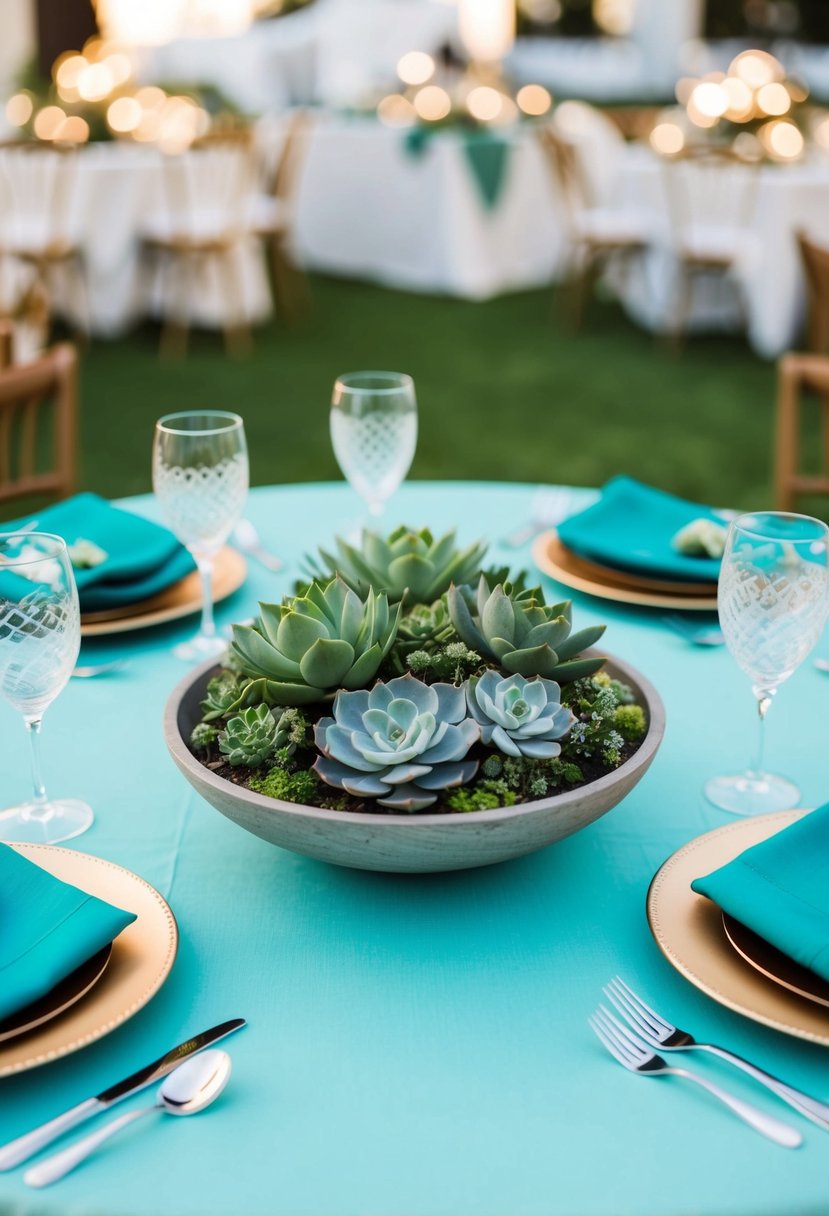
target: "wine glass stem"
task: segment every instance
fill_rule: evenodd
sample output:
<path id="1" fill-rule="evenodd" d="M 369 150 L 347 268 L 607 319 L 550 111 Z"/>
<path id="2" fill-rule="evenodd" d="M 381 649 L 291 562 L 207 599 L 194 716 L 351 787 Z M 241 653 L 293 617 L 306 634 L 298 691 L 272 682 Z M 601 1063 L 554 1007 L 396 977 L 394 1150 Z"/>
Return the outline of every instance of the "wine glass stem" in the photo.
<path id="1" fill-rule="evenodd" d="M 751 767 L 750 772 L 759 778 L 763 772 L 765 740 L 765 719 L 775 691 L 765 689 L 755 688 L 754 692 L 757 699 L 758 713 L 758 729 L 757 744 L 754 763 Z"/>
<path id="2" fill-rule="evenodd" d="M 213 612 L 213 557 L 197 556 L 196 560 L 201 580 L 202 592 L 202 601 L 201 632 L 202 636 L 209 637 L 215 636 L 215 626 Z"/>
<path id="3" fill-rule="evenodd" d="M 30 752 L 33 792 L 33 797 L 27 809 L 27 818 L 38 819 L 50 818 L 47 802 L 47 794 L 42 776 L 40 738 L 42 718 L 26 716 L 24 719 L 30 743 Z"/>

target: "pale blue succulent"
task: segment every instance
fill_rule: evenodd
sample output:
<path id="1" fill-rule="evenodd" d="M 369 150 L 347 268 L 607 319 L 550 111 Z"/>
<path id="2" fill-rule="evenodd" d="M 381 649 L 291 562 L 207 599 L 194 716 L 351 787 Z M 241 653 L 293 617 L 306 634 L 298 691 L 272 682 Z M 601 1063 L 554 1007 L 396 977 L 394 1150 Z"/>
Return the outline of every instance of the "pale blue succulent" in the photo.
<path id="1" fill-rule="evenodd" d="M 483 743 L 513 757 L 524 756 L 541 759 L 557 758 L 561 750 L 559 740 L 568 732 L 575 719 L 570 709 L 561 704 L 561 689 L 557 682 L 540 677 L 528 679 L 518 673 L 505 678 L 496 670 L 490 669 L 482 677 L 471 679 L 467 686 L 467 699 L 470 712 L 481 728 L 481 739 Z"/>
<path id="2" fill-rule="evenodd" d="M 433 804 L 442 790 L 469 782 L 477 771 L 478 763 L 465 757 L 480 737 L 480 726 L 468 716 L 464 688 L 442 683 L 427 685 L 408 674 L 385 683 L 379 682 L 369 691 L 340 691 L 335 698 L 332 717 L 322 718 L 315 727 L 315 741 L 321 753 L 313 767 L 323 781 L 356 797 L 377 799 L 380 805 L 400 811 L 417 812 Z"/>

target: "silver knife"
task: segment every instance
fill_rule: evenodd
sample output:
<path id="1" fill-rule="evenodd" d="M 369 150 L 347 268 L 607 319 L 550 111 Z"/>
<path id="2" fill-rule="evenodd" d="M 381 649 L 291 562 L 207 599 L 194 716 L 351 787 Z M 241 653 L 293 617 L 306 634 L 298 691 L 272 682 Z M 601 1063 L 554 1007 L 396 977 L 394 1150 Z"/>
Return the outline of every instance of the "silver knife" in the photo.
<path id="1" fill-rule="evenodd" d="M 160 1058 L 97 1095 L 84 1101 L 68 1111 L 0 1147 L 0 1171 L 8 1170 L 28 1159 L 67 1131 L 168 1074 L 185 1058 L 200 1051 L 246 1025 L 246 1019 L 238 1018 L 222 1023 L 176 1046 Z"/>

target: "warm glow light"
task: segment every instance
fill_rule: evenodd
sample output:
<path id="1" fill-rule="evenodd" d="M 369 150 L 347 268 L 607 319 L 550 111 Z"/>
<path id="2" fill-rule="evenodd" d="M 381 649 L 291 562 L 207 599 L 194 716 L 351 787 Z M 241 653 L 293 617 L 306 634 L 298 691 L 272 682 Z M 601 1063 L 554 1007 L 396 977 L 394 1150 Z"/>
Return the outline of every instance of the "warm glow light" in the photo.
<path id="1" fill-rule="evenodd" d="M 144 109 L 142 113 L 141 119 L 133 134 L 134 139 L 141 142 L 152 142 L 157 139 L 161 128 L 161 112 L 156 109 Z"/>
<path id="2" fill-rule="evenodd" d="M 393 94 L 382 99 L 378 105 L 377 112 L 379 119 L 386 125 L 393 127 L 405 127 L 410 126 L 414 123 L 416 116 L 415 109 L 409 100 L 401 94 Z"/>
<path id="3" fill-rule="evenodd" d="M 732 121 L 738 122 L 745 121 L 752 116 L 754 108 L 754 96 L 752 91 L 743 80 L 735 76 L 729 76 L 722 83 L 722 87 L 728 97 L 728 107 L 725 113 L 725 117 Z"/>
<path id="4" fill-rule="evenodd" d="M 604 32 L 616 36 L 623 36 L 629 34 L 633 26 L 636 4 L 635 0 L 593 0 L 592 9 L 592 14 L 596 23 Z"/>
<path id="5" fill-rule="evenodd" d="M 34 122 L 34 132 L 39 139 L 48 140 L 54 139 L 67 116 L 59 106 L 46 106 L 37 113 Z"/>
<path id="6" fill-rule="evenodd" d="M 552 97 L 549 91 L 541 85 L 529 84 L 522 87 L 516 95 L 516 101 L 519 108 L 526 114 L 530 116 L 540 116 L 548 112 L 552 105 Z"/>
<path id="7" fill-rule="evenodd" d="M 451 110 L 451 99 L 448 93 L 438 86 L 428 85 L 419 90 L 414 97 L 413 104 L 418 116 L 425 121 L 438 121 L 448 116 Z"/>
<path id="8" fill-rule="evenodd" d="M 53 73 L 55 81 L 59 88 L 70 90 L 75 90 L 81 73 L 88 65 L 85 56 L 71 52 L 58 58 L 53 68 Z"/>
<path id="9" fill-rule="evenodd" d="M 138 90 L 135 95 L 135 99 L 142 108 L 144 110 L 154 111 L 159 110 L 163 107 L 167 99 L 164 91 L 160 88 L 156 86 L 147 86 Z"/>
<path id="10" fill-rule="evenodd" d="M 729 69 L 729 75 L 736 75 L 752 88 L 757 89 L 773 81 L 783 79 L 784 73 L 781 64 L 772 55 L 760 50 L 751 50 L 740 53 L 732 62 Z"/>
<path id="11" fill-rule="evenodd" d="M 785 86 L 781 83 L 773 82 L 761 87 L 757 94 L 757 105 L 766 115 L 779 116 L 787 113 L 791 106 L 791 97 Z"/>
<path id="12" fill-rule="evenodd" d="M 406 84 L 414 86 L 424 84 L 433 76 L 436 67 L 434 59 L 423 51 L 411 51 L 400 58 L 397 65 L 397 73 L 400 79 Z"/>
<path id="13" fill-rule="evenodd" d="M 459 0 L 459 31 L 461 40 L 470 59 L 477 62 L 498 62 L 508 54 L 512 47 L 515 36 L 515 0 Z"/>
<path id="14" fill-rule="evenodd" d="M 494 88 L 490 86 L 478 86 L 470 91 L 466 98 L 466 106 L 472 117 L 482 122 L 494 121 L 499 115 L 503 107 L 503 99 L 501 94 Z"/>
<path id="15" fill-rule="evenodd" d="M 108 37 L 119 43 L 127 45 L 160 45 L 170 42 L 181 33 L 189 5 L 187 0 L 96 0 L 96 13 L 99 25 Z"/>
<path id="16" fill-rule="evenodd" d="M 140 103 L 133 97 L 124 96 L 117 99 L 111 103 L 107 110 L 107 123 L 114 132 L 121 134 L 131 133 L 137 129 L 141 121 L 143 112 Z"/>
<path id="17" fill-rule="evenodd" d="M 684 107 L 688 104 L 694 89 L 698 82 L 695 78 L 687 77 L 683 77 L 678 80 L 675 88 L 675 95 L 679 103 Z"/>
<path id="18" fill-rule="evenodd" d="M 664 122 L 656 125 L 650 133 L 649 141 L 654 150 L 662 155 L 675 155 L 682 151 L 685 145 L 685 137 L 681 128 L 674 123 Z"/>
<path id="19" fill-rule="evenodd" d="M 188 97 L 172 96 L 166 102 L 161 112 L 158 141 L 163 151 L 170 153 L 177 153 L 185 150 L 198 135 L 199 123 L 199 109 Z"/>
<path id="20" fill-rule="evenodd" d="M 79 116 L 75 115 L 67 117 L 59 127 L 55 137 L 58 141 L 77 144 L 87 142 L 90 134 L 90 129 L 86 120 Z"/>
<path id="21" fill-rule="evenodd" d="M 799 129 L 791 121 L 777 121 L 764 125 L 757 133 L 770 154 L 780 160 L 795 160 L 802 154 L 804 147 L 804 139 Z"/>
<path id="22" fill-rule="evenodd" d="M 34 106 L 31 97 L 25 93 L 17 93 L 10 98 L 6 104 L 5 112 L 8 122 L 15 127 L 22 127 L 28 122 L 32 115 Z"/>
<path id="23" fill-rule="evenodd" d="M 88 101 L 99 101 L 106 97 L 112 90 L 114 83 L 113 77 L 106 62 L 88 64 L 80 73 L 77 80 L 77 90 L 81 98 Z"/>
<path id="24" fill-rule="evenodd" d="M 722 84 L 705 81 L 697 85 L 692 92 L 689 104 L 692 104 L 697 112 L 707 118 L 718 119 L 724 115 L 729 106 L 729 96 Z"/>
<path id="25" fill-rule="evenodd" d="M 585 103 L 570 99 L 559 104 L 555 113 L 556 125 L 563 134 L 574 137 L 585 134 L 590 131 L 591 115 L 591 109 Z"/>
<path id="26" fill-rule="evenodd" d="M 125 83 L 132 76 L 132 65 L 129 56 L 123 52 L 114 52 L 107 55 L 104 61 L 112 77 L 115 86 Z"/>

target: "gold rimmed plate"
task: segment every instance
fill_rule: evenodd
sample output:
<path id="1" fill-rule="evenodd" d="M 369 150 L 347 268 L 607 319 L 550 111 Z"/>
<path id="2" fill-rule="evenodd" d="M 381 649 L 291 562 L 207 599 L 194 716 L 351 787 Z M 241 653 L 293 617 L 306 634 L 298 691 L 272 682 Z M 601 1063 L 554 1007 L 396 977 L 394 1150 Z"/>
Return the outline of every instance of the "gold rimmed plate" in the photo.
<path id="1" fill-rule="evenodd" d="M 647 917 L 657 945 L 674 968 L 710 998 L 738 1013 L 781 1032 L 829 1047 L 829 1010 L 772 981 L 745 961 L 732 947 L 725 932 L 720 908 L 691 889 L 691 882 L 733 860 L 741 852 L 788 826 L 806 812 L 797 810 L 741 819 L 691 840 L 667 860 L 653 878 L 647 897 Z"/>
<path id="2" fill-rule="evenodd" d="M 203 602 L 199 572 L 194 571 L 157 595 L 139 602 L 113 609 L 81 614 L 81 637 L 93 637 L 147 628 L 176 620 L 200 611 Z M 245 559 L 238 551 L 226 545 L 217 556 L 214 569 L 213 588 L 214 603 L 227 598 L 243 584 L 247 571 Z"/>
<path id="3" fill-rule="evenodd" d="M 807 968 L 799 964 L 741 923 L 723 912 L 723 928 L 731 946 L 746 962 L 769 980 L 808 1000 L 829 1008 L 829 983 Z"/>
<path id="4" fill-rule="evenodd" d="M 41 998 L 0 1022 L 0 1043 L 16 1038 L 57 1017 L 85 996 L 94 986 L 102 976 L 110 959 L 112 948 L 111 943 L 83 963 Z"/>
<path id="5" fill-rule="evenodd" d="M 113 941 L 111 956 L 103 973 L 82 998 L 55 1017 L 17 1037 L 0 1043 L 0 1078 L 40 1066 L 85 1047 L 111 1032 L 139 1011 L 157 993 L 169 974 L 177 952 L 178 932 L 174 917 L 164 898 L 142 878 L 111 862 L 56 846 L 12 844 L 15 849 L 54 876 L 104 900 L 136 914 L 136 919 Z"/>
<path id="6" fill-rule="evenodd" d="M 541 571 L 565 586 L 592 596 L 621 603 L 679 611 L 713 612 L 717 610 L 716 584 L 708 583 L 695 585 L 671 580 L 656 580 L 605 567 L 581 558 L 566 547 L 554 530 L 541 534 L 535 541 L 532 551 L 533 560 Z"/>

